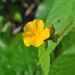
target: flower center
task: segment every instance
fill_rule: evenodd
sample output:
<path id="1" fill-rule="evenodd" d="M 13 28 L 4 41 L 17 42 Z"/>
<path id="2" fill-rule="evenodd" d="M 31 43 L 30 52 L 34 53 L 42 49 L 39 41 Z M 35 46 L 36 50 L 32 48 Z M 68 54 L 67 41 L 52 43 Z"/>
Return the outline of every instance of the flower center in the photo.
<path id="1" fill-rule="evenodd" d="M 34 32 L 36 36 L 39 36 L 39 33 L 35 32 Z"/>

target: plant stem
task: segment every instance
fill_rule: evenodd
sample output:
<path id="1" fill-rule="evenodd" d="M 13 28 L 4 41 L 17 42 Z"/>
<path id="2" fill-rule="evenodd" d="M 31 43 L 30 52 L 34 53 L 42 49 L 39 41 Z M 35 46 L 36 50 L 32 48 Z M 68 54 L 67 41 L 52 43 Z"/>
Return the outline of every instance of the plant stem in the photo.
<path id="1" fill-rule="evenodd" d="M 71 21 L 64 29 L 58 36 L 59 38 L 66 30 L 72 23 Z"/>

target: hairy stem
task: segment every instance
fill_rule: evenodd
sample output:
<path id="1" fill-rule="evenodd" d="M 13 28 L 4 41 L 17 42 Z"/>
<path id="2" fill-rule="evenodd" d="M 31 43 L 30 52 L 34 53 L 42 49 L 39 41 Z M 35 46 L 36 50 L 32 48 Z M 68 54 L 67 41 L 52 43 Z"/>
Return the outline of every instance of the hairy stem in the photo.
<path id="1" fill-rule="evenodd" d="M 58 36 L 59 38 L 66 30 L 72 23 L 71 21 L 63 30 Z"/>

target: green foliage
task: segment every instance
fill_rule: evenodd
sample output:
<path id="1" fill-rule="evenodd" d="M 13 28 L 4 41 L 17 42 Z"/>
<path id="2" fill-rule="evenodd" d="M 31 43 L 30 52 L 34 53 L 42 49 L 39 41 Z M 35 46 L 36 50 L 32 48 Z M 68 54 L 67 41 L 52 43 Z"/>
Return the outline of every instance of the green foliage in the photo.
<path id="1" fill-rule="evenodd" d="M 5 20 L 4 16 L 0 16 L 0 33 L 3 32 L 7 32 L 8 31 L 9 32 L 11 28 L 11 22 L 6 22 L 5 24 L 4 20 Z"/>
<path id="2" fill-rule="evenodd" d="M 73 25 L 75 28 L 75 2 L 74 0 L 73 6 L 73 10 L 74 14 L 73 19 Z"/>
<path id="3" fill-rule="evenodd" d="M 43 19 L 41 20 L 45 21 L 50 11 L 53 4 L 55 0 L 45 0 L 38 6 L 35 16 L 35 18 L 39 19 Z"/>
<path id="4" fill-rule="evenodd" d="M 5 42 L 8 41 L 8 39 L 7 41 L 4 37 L 3 39 L 4 36 L 0 37 L 0 62 L 1 60 L 0 65 L 0 74 L 3 75 L 11 75 L 9 74 L 16 75 L 23 75 L 21 74 L 26 75 L 33 75 L 35 73 L 36 75 L 41 72 L 38 70 L 37 63 L 38 62 L 37 55 L 37 48 L 31 47 L 27 47 L 24 45 L 21 37 L 22 33 L 19 34 L 14 37 L 10 37 L 11 39 L 10 38 L 9 42 Z"/>
<path id="5" fill-rule="evenodd" d="M 55 2 L 53 6 L 51 11 L 50 12 L 50 13 L 47 18 L 45 25 L 45 27 L 47 27 L 51 24 L 53 24 L 54 27 L 56 31 L 55 30 L 55 34 L 60 34 L 60 32 L 62 32 L 65 27 L 71 22 L 73 21 L 73 14 L 74 16 L 73 11 L 73 6 L 74 0 L 67 0 L 69 1 L 65 0 L 61 1 L 59 0 L 55 0 Z M 72 24 L 64 33 L 58 40 L 57 43 L 52 42 L 51 40 L 47 42 L 49 43 L 48 44 L 47 51 L 49 51 L 49 53 L 51 53 L 59 43 L 62 39 L 64 35 L 65 35 L 73 28 Z M 44 59 L 43 59 L 44 61 L 46 60 Z M 43 71 L 46 72 L 46 71 L 47 70 Z M 42 62 L 41 65 L 43 64 Z M 69 5 L 69 3 L 70 3 L 70 4 Z M 64 12 L 64 13 L 63 14 L 63 12 Z M 62 16 L 61 17 L 61 15 L 62 15 Z M 42 60 L 42 59 L 41 58 L 41 60 Z M 44 70 L 44 67 L 43 68 Z M 49 69 L 49 68 L 48 67 L 48 69 Z"/>
<path id="6" fill-rule="evenodd" d="M 63 1 L 57 0 L 55 2 L 54 6 L 53 7 L 49 15 L 49 17 L 47 18 L 47 20 L 45 24 L 46 27 L 48 27 L 48 25 L 53 24 L 54 27 L 54 26 L 56 31 L 55 31 L 55 34 L 60 34 L 60 32 L 62 32 L 62 31 L 67 25 L 68 24 L 73 21 L 73 10 L 72 10 L 73 9 L 73 0 L 69 0 L 67 1 L 67 0 L 63 0 Z M 65 31 L 64 34 L 59 38 L 57 43 L 55 43 L 51 41 L 48 41 L 48 44 L 49 46 L 48 47 L 49 52 L 51 53 L 62 39 L 64 35 L 66 35 L 74 27 L 72 25 Z M 69 9 L 67 9 L 68 7 Z M 61 15 L 63 16 L 61 17 Z M 58 22 L 60 20 L 60 22 Z M 69 4 L 70 1 L 70 4 Z M 63 13 L 63 12 L 65 12 Z M 60 3 L 59 3 L 60 2 Z M 65 14 L 64 14 L 65 13 Z"/>
<path id="7" fill-rule="evenodd" d="M 65 27 L 71 22 L 73 22 L 62 35 L 63 36 L 59 37 L 57 43 L 52 42 L 51 40 L 46 42 L 38 48 L 30 47 L 26 47 L 23 43 L 22 37 L 22 33 L 18 33 L 17 35 L 12 35 L 11 32 L 12 28 L 11 25 L 13 25 L 13 22 L 22 23 L 24 18 L 22 13 L 26 11 L 25 10 L 21 5 L 23 3 L 19 2 L 22 0 L 10 0 L 8 4 L 6 3 L 9 1 L 5 0 L 1 0 L 0 3 L 0 74 L 3 75 L 48 75 L 49 72 L 49 75 L 75 75 L 75 60 L 74 62 L 75 56 L 75 22 L 75 0 L 45 0 L 39 5 L 35 14 L 35 18 L 40 19 L 42 19 L 45 23 L 45 27 L 49 27 L 50 24 L 54 24 L 53 25 L 55 29 L 55 34 L 60 34 Z M 42 67 L 38 66 L 38 61 L 41 66 Z M 41 69 L 42 68 L 43 70 L 43 74 Z M 7 8 L 9 9 L 6 9 Z"/>
<path id="8" fill-rule="evenodd" d="M 62 74 L 67 75 L 74 75 L 75 74 L 74 69 L 75 71 L 74 64 L 75 66 L 74 57 L 75 55 L 71 53 L 74 53 L 75 51 L 75 38 L 74 40 L 75 34 L 74 36 L 75 32 L 75 28 L 73 28 L 62 40 L 60 44 L 56 47 L 55 52 L 54 50 L 51 54 L 51 67 L 49 75 L 64 75 Z M 64 55 L 64 53 L 65 53 L 65 54 Z M 71 63 L 71 61 L 72 61 L 72 62 Z"/>
<path id="9" fill-rule="evenodd" d="M 45 46 L 46 44 L 45 42 L 41 47 L 40 45 L 38 52 L 39 62 L 41 65 L 42 70 L 43 69 L 45 75 L 48 75 L 49 70 L 50 66 L 50 60 L 49 53 L 45 48 L 47 47 Z"/>
<path id="10" fill-rule="evenodd" d="M 75 28 L 72 29 L 70 32 L 67 34 L 67 36 L 66 36 L 62 39 L 62 41 L 61 41 L 61 45 L 58 46 L 56 49 L 57 51 L 55 51 L 56 52 L 56 57 L 63 53 L 62 52 L 70 48 L 69 47 L 73 46 L 75 44 L 75 40 L 74 38 L 75 36 L 74 33 L 75 33 Z M 61 46 L 61 49 L 60 49 L 60 46 Z M 60 50 L 59 49 L 60 49 Z"/>
<path id="11" fill-rule="evenodd" d="M 8 23 L 5 23 L 3 28 L 2 31 L 3 32 L 11 31 L 10 30 L 11 26 L 11 22 L 6 22 Z"/>
<path id="12" fill-rule="evenodd" d="M 7 19 L 11 19 L 13 21 L 22 23 L 23 19 L 22 18 L 22 12 L 24 11 L 22 6 L 20 6 L 20 2 L 19 4 L 20 0 L 11 0 L 9 1 L 5 0 L 1 0 L 0 3 L 0 15 Z M 17 2 L 18 2 L 18 3 L 17 4 Z"/>
<path id="13" fill-rule="evenodd" d="M 22 16 L 20 12 L 23 10 L 20 6 L 16 5 L 13 6 L 13 4 L 10 8 L 10 16 L 9 17 L 13 20 L 17 22 L 20 22 L 21 24 L 22 20 Z"/>
<path id="14" fill-rule="evenodd" d="M 3 10 L 4 8 L 4 6 L 2 2 L 0 2 L 0 10 Z"/>
<path id="15" fill-rule="evenodd" d="M 13 3 L 20 1 L 18 0 L 9 0 Z"/>
<path id="16" fill-rule="evenodd" d="M 3 27 L 4 21 L 4 16 L 1 16 L 0 14 L 0 33 Z"/>
<path id="17" fill-rule="evenodd" d="M 75 60 L 74 62 L 75 56 L 75 45 L 74 45 L 70 47 L 61 54 L 52 64 L 51 68 L 50 75 L 74 75 L 75 73 Z"/>
<path id="18" fill-rule="evenodd" d="M 12 16 L 11 16 L 14 21 L 22 22 L 22 18 L 20 13 L 18 12 L 13 12 Z"/>

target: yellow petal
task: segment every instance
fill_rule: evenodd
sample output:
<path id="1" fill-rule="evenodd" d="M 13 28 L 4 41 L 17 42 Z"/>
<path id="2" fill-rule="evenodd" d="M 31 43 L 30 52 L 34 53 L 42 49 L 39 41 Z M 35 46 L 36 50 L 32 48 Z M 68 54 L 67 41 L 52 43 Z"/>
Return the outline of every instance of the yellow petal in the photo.
<path id="1" fill-rule="evenodd" d="M 44 41 L 40 38 L 36 36 L 33 36 L 31 40 L 30 38 L 30 42 L 32 46 L 37 47 L 38 47 L 44 43 Z"/>
<path id="2" fill-rule="evenodd" d="M 23 40 L 25 45 L 27 46 L 31 46 L 29 39 L 30 41 L 30 38 L 26 37 L 28 38 L 24 38 Z"/>
<path id="3" fill-rule="evenodd" d="M 45 28 L 42 32 L 39 37 L 43 40 L 44 40 L 50 37 L 50 32 L 48 28 Z"/>
<path id="4" fill-rule="evenodd" d="M 44 22 L 42 20 L 36 19 L 32 21 L 37 25 L 38 29 L 38 32 L 41 33 L 44 27 Z"/>
<path id="5" fill-rule="evenodd" d="M 29 37 L 30 37 L 34 34 L 33 33 L 29 31 L 27 32 L 26 32 L 22 34 L 22 38 Z"/>
<path id="6" fill-rule="evenodd" d="M 24 43 L 26 46 L 30 46 L 31 45 L 30 42 L 30 37 L 34 34 L 30 32 L 25 32 L 27 33 L 23 33 L 22 36 Z"/>
<path id="7" fill-rule="evenodd" d="M 24 27 L 23 30 L 26 32 L 30 31 L 33 32 L 37 32 L 37 28 L 36 24 L 31 21 L 32 22 L 28 22 Z"/>

